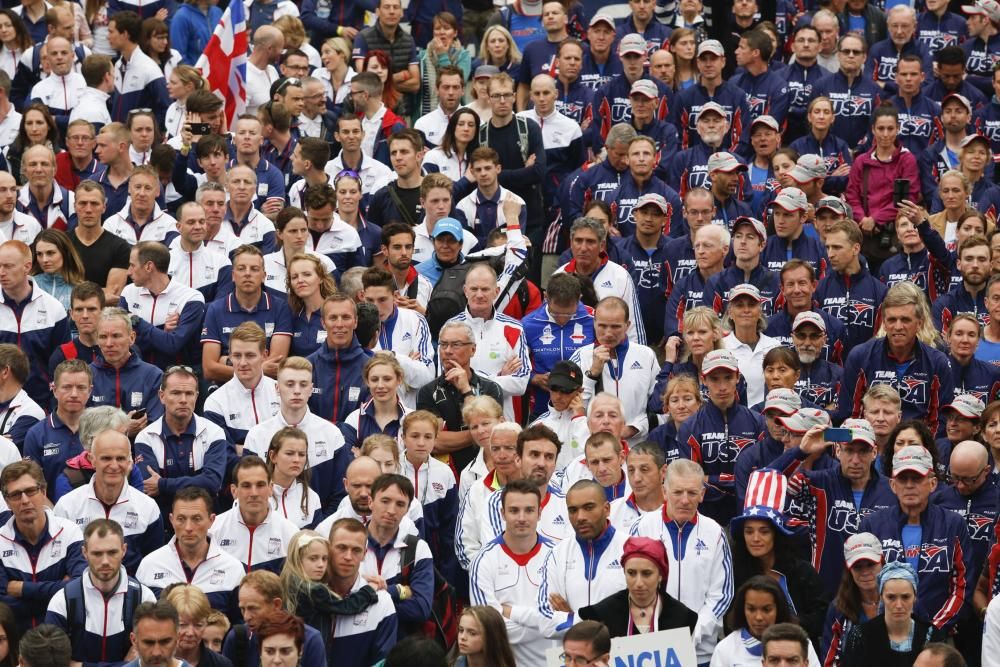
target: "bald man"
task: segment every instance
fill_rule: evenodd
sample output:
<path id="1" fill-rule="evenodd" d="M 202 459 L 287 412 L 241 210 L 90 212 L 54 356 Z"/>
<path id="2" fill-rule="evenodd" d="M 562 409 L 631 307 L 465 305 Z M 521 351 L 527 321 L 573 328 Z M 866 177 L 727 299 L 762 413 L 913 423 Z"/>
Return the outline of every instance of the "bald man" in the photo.
<path id="1" fill-rule="evenodd" d="M 75 55 L 72 43 L 63 37 L 50 36 L 45 46 L 45 51 L 50 70 L 49 76 L 34 85 L 29 96 L 32 103 L 40 103 L 46 106 L 55 119 L 61 133 L 65 134 L 69 116 L 73 108 L 77 106 L 80 96 L 87 85 L 82 74 L 73 70 Z"/>
<path id="2" fill-rule="evenodd" d="M 258 27 L 253 36 L 253 49 L 247 59 L 246 79 L 247 95 L 247 104 L 246 113 L 255 115 L 258 107 L 270 101 L 270 87 L 279 77 L 278 71 L 271 63 L 276 62 L 284 48 L 284 37 L 280 30 L 270 25 Z"/>
<path id="3" fill-rule="evenodd" d="M 360 521 L 367 526 L 371 516 L 371 489 L 374 482 L 383 472 L 379 463 L 369 456 L 358 456 L 348 465 L 343 482 L 347 493 L 334 513 L 322 521 L 316 529 L 322 536 L 327 536 L 335 521 L 342 518 L 352 518 Z M 400 527 L 401 534 L 422 532 L 423 517 L 422 508 L 417 498 L 413 498 L 407 515 Z"/>
<path id="4" fill-rule="evenodd" d="M 1000 501 L 999 478 L 990 465 L 987 448 L 979 442 L 968 440 L 959 443 L 953 448 L 950 460 L 950 485 L 939 489 L 934 498 L 936 504 L 965 516 L 973 551 L 965 556 L 965 562 L 972 571 L 979 573 L 988 555 L 993 527 L 998 515 L 998 505 Z"/>

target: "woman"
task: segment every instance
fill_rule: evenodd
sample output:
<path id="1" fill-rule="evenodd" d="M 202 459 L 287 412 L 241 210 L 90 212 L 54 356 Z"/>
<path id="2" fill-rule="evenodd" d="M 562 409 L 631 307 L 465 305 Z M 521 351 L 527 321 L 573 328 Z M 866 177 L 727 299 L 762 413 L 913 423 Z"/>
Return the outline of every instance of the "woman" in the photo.
<path id="1" fill-rule="evenodd" d="M 995 398 L 994 392 L 999 373 L 994 365 L 975 358 L 975 353 L 982 335 L 982 328 L 974 315 L 969 313 L 959 313 L 952 320 L 947 331 L 948 356 L 953 375 L 955 397 L 961 394 L 971 394 L 984 397 L 986 404 Z"/>
<path id="2" fill-rule="evenodd" d="M 847 538 L 844 547 L 845 567 L 835 599 L 830 604 L 824 624 L 824 631 L 820 654 L 826 666 L 839 667 L 843 649 L 843 640 L 853 627 L 874 618 L 878 613 L 879 597 L 877 585 L 877 576 L 882 564 L 881 542 L 872 533 L 859 533 Z"/>
<path id="3" fill-rule="evenodd" d="M 786 147 L 778 150 L 771 159 L 771 165 L 774 176 L 778 180 L 782 187 L 797 187 L 796 183 L 791 177 L 790 172 L 796 165 L 799 155 L 797 151 L 791 148 Z"/>
<path id="4" fill-rule="evenodd" d="M 301 253 L 294 256 L 288 266 L 287 278 L 288 302 L 294 318 L 291 354 L 297 356 L 308 356 L 317 350 L 326 338 L 321 313 L 323 303 L 326 298 L 336 293 L 336 287 L 333 279 L 326 270 L 320 258 L 312 254 Z"/>
<path id="5" fill-rule="evenodd" d="M 489 98 L 488 87 L 492 74 L 488 68 L 490 66 L 481 66 L 476 70 L 469 87 L 468 97 L 472 99 L 464 108 L 470 109 L 477 113 L 482 122 L 488 122 L 492 117 L 492 109 Z"/>
<path id="6" fill-rule="evenodd" d="M 826 194 L 839 195 L 846 189 L 848 178 L 853 160 L 850 148 L 843 139 L 830 132 L 835 117 L 832 101 L 827 97 L 821 96 L 813 99 L 807 107 L 806 118 L 810 132 L 792 142 L 791 147 L 801 155 L 814 154 L 824 158 L 827 166 L 827 176 L 822 189 Z"/>
<path id="7" fill-rule="evenodd" d="M 783 591 L 770 577 L 757 575 L 749 579 L 736 591 L 728 622 L 733 631 L 717 644 L 709 667 L 756 667 L 761 664 L 761 638 L 768 628 L 778 623 L 796 622 Z M 808 647 L 810 667 L 820 667 L 811 642 Z"/>
<path id="8" fill-rule="evenodd" d="M 890 562 L 882 568 L 877 579 L 880 603 L 878 616 L 853 627 L 845 638 L 841 664 L 847 667 L 911 667 L 927 642 L 938 642 L 945 638 L 944 633 L 928 623 L 912 616 L 916 600 L 917 576 L 909 562 Z"/>
<path id="9" fill-rule="evenodd" d="M 392 352 L 375 352 L 365 365 L 362 374 L 362 378 L 371 395 L 371 400 L 352 412 L 343 422 L 342 428 L 345 432 L 345 441 L 352 447 L 358 447 L 368 436 L 379 433 L 383 433 L 393 438 L 398 438 L 403 418 L 410 410 L 404 407 L 399 396 L 400 387 L 404 387 L 404 373 L 403 368 Z"/>
<path id="10" fill-rule="evenodd" d="M 260 667 L 299 667 L 302 656 L 305 634 L 303 620 L 284 611 L 279 610 L 270 612 L 260 620 L 255 633 L 259 648 L 260 660 Z"/>
<path id="11" fill-rule="evenodd" d="M 390 57 L 384 50 L 373 50 L 368 52 L 363 62 L 362 71 L 370 71 L 378 75 L 383 85 L 383 93 L 382 97 L 385 107 L 402 116 L 404 112 L 403 107 L 403 96 L 395 87 L 393 79 L 394 74 Z"/>
<path id="12" fill-rule="evenodd" d="M 282 516 L 300 528 L 315 525 L 321 517 L 322 509 L 319 495 L 309 486 L 311 473 L 308 460 L 308 438 L 304 432 L 294 427 L 283 427 L 272 437 L 266 456 L 266 462 L 272 478 L 272 506 Z"/>
<path id="13" fill-rule="evenodd" d="M 428 114 L 438 106 L 437 89 L 437 74 L 440 68 L 446 66 L 454 66 L 462 71 L 464 81 L 468 80 L 471 69 L 471 57 L 468 50 L 463 47 L 459 40 L 459 23 L 453 13 L 442 11 L 433 17 L 433 39 L 429 42 L 420 59 L 420 73 L 421 79 L 419 115 Z"/>
<path id="14" fill-rule="evenodd" d="M 695 31 L 689 28 L 683 27 L 674 29 L 669 40 L 669 50 L 673 54 L 675 63 L 674 88 L 677 92 L 697 84 L 699 75 L 695 61 L 695 56 L 697 43 Z"/>
<path id="15" fill-rule="evenodd" d="M 988 447 L 993 463 L 993 470 L 1000 473 L 1000 401 L 994 401 L 989 403 L 983 413 L 981 420 L 983 427 L 983 438 L 984 444 Z"/>
<path id="16" fill-rule="evenodd" d="M 12 80 L 15 76 L 18 63 L 24 52 L 32 46 L 32 40 L 21 17 L 10 9 L 4 7 L 0 12 L 0 63 L 0 67 Z"/>
<path id="17" fill-rule="evenodd" d="M 702 397 L 698 379 L 691 375 L 682 374 L 673 376 L 668 382 L 663 397 L 663 412 L 667 417 L 667 422 L 653 429 L 647 437 L 661 447 L 668 462 L 678 458 L 680 454 L 676 444 L 677 433 L 681 425 L 702 406 Z"/>
<path id="18" fill-rule="evenodd" d="M 134 165 L 146 164 L 150 162 L 152 148 L 160 142 L 160 138 L 155 117 L 150 110 L 134 109 L 128 113 L 126 125 L 130 131 L 131 142 L 129 149 L 130 156 Z"/>
<path id="19" fill-rule="evenodd" d="M 996 221 L 996 212 L 1000 204 L 1000 190 L 986 174 L 988 169 L 991 176 L 993 167 L 992 153 L 990 141 L 987 137 L 977 134 L 970 134 L 962 143 L 962 147 L 959 154 L 959 163 L 961 171 L 968 181 L 969 185 L 969 202 L 973 208 L 987 215 L 992 226 Z"/>
<path id="20" fill-rule="evenodd" d="M 19 625 L 13 611 L 8 605 L 0 603 L 0 667 L 16 667 L 19 663 L 19 655 L 18 648 L 20 637 Z"/>
<path id="21" fill-rule="evenodd" d="M 522 56 L 510 32 L 504 26 L 494 25 L 485 30 L 479 51 L 479 56 L 473 63 L 473 69 L 483 65 L 491 65 L 508 74 L 517 82 L 518 78 Z"/>
<path id="22" fill-rule="evenodd" d="M 275 20 L 272 25 L 283 33 L 285 50 L 296 49 L 301 51 L 307 56 L 310 70 L 319 69 L 322 65 L 320 52 L 310 44 L 308 35 L 302 20 L 298 16 L 284 15 Z"/>
<path id="23" fill-rule="evenodd" d="M 432 149 L 425 154 L 422 165 L 432 164 L 437 166 L 439 171 L 456 182 L 464 178 L 470 166 L 469 157 L 478 144 L 478 130 L 481 124 L 478 114 L 472 108 L 460 108 L 451 116 L 439 146 Z"/>
<path id="24" fill-rule="evenodd" d="M 26 181 L 21 172 L 21 157 L 26 149 L 35 145 L 46 145 L 58 154 L 61 149 L 59 132 L 55 120 L 45 105 L 36 102 L 31 104 L 23 111 L 17 136 L 7 152 L 7 159 L 11 174 L 22 184 Z"/>
<path id="25" fill-rule="evenodd" d="M 336 209 L 334 223 L 334 229 L 339 225 L 347 225 L 354 234 L 345 234 L 341 246 L 345 250 L 353 245 L 357 247 L 356 240 L 347 236 L 357 236 L 366 256 L 365 263 L 369 263 L 371 259 L 381 251 L 381 229 L 378 225 L 366 221 L 361 213 L 362 181 L 359 175 L 352 170 L 345 169 L 336 175 L 333 181 L 336 197 Z"/>
<path id="26" fill-rule="evenodd" d="M 955 270 L 953 258 L 940 235 L 931 224 L 925 229 L 919 226 L 930 219 L 924 208 L 905 200 L 900 205 L 895 224 L 897 242 L 900 252 L 883 263 L 880 269 L 880 279 L 890 287 L 899 282 L 912 282 L 927 292 L 929 300 L 932 304 L 938 296 L 948 291 L 950 286 L 951 274 Z M 929 248 L 933 248 L 933 256 Z"/>
<path id="27" fill-rule="evenodd" d="M 476 605 L 464 608 L 459 619 L 456 645 L 452 650 L 450 664 L 454 667 L 517 667 L 509 641 L 504 618 L 492 607 Z"/>
<path id="28" fill-rule="evenodd" d="M 175 49 L 171 48 L 170 42 L 169 29 L 165 22 L 157 18 L 146 18 L 142 23 L 140 41 L 140 49 L 158 65 L 164 76 L 169 77 L 173 69 L 182 62 L 181 54 Z"/>
<path id="29" fill-rule="evenodd" d="M 229 620 L 224 613 L 213 610 L 206 619 L 206 626 L 203 632 L 203 643 L 206 648 L 215 653 L 221 654 L 224 637 L 228 634 L 231 624 Z"/>
<path id="30" fill-rule="evenodd" d="M 859 154 L 851 167 L 845 197 L 864 235 L 862 251 L 876 271 L 881 262 L 895 253 L 891 228 L 897 213 L 894 203 L 894 182 L 898 179 L 909 181 L 906 199 L 916 203 L 920 201 L 920 176 L 916 156 L 904 150 L 898 141 L 899 127 L 899 112 L 891 102 L 885 102 L 873 112 L 872 134 L 874 138 L 874 147 L 870 150 Z"/>
<path id="31" fill-rule="evenodd" d="M 770 349 L 765 355 L 762 362 L 764 382 L 766 391 L 765 395 L 774 389 L 783 388 L 796 391 L 795 383 L 799 380 L 802 368 L 801 363 L 794 349 L 782 346 Z M 760 413 L 764 407 L 764 401 L 752 407 Z M 812 404 L 802 401 L 803 406 L 814 407 Z"/>
<path id="32" fill-rule="evenodd" d="M 642 537 L 630 537 L 625 543 L 621 563 L 625 574 L 626 588 L 593 605 L 580 608 L 577 615 L 582 619 L 599 621 L 605 624 L 612 638 L 686 627 L 692 633 L 698 620 L 698 615 L 664 591 L 668 576 L 668 563 L 664 545 L 658 540 Z"/>
<path id="33" fill-rule="evenodd" d="M 400 447 L 396 439 L 385 434 L 377 433 L 364 438 L 358 456 L 367 456 L 376 461 L 382 474 L 399 474 L 400 468 Z M 415 504 L 410 507 L 419 505 Z"/>
<path id="34" fill-rule="evenodd" d="M 822 581 L 811 563 L 796 556 L 797 550 L 791 541 L 792 533 L 785 525 L 785 515 L 777 508 L 765 504 L 755 505 L 755 485 L 761 487 L 766 483 L 781 482 L 780 474 L 773 471 L 758 471 L 751 474 L 743 513 L 731 520 L 732 550 L 734 586 L 739 587 L 753 576 L 762 575 L 778 582 L 792 612 L 813 640 L 817 641 L 822 635 L 822 623 L 829 602 Z"/>
<path id="35" fill-rule="evenodd" d="M 222 655 L 211 650 L 202 642 L 207 623 L 207 619 L 212 610 L 209 600 L 203 591 L 195 586 L 183 584 L 171 587 L 164 597 L 177 609 L 179 620 L 175 656 L 193 667 L 232 667 L 231 661 Z"/>
<path id="36" fill-rule="evenodd" d="M 932 227 L 943 237 L 950 250 L 956 250 L 958 245 L 957 232 L 959 218 L 970 210 L 968 203 L 971 186 L 969 181 L 965 174 L 958 170 L 949 170 L 939 177 L 936 204 L 942 209 L 938 212 L 929 216 Z"/>
<path id="37" fill-rule="evenodd" d="M 86 0 L 84 8 L 85 19 L 91 29 L 94 42 L 93 47 L 94 53 L 111 57 L 117 57 L 117 52 L 110 44 L 108 40 L 109 21 L 108 0 Z"/>
<path id="38" fill-rule="evenodd" d="M 936 470 L 941 471 L 942 463 L 937 444 L 934 437 L 924 421 L 919 419 L 901 421 L 890 434 L 885 445 L 876 459 L 876 465 L 880 472 L 889 480 L 892 476 L 892 461 L 893 455 L 905 446 L 922 446 L 930 453 Z"/>
<path id="39" fill-rule="evenodd" d="M 334 109 L 340 107 L 350 95 L 350 87 L 349 83 L 355 73 L 351 66 L 351 46 L 344 37 L 333 37 L 324 42 L 321 49 L 322 68 L 316 70 L 313 75 L 324 83 L 328 108 Z"/>
<path id="40" fill-rule="evenodd" d="M 755 286 L 743 283 L 734 287 L 729 291 L 729 299 L 722 325 L 729 333 L 723 340 L 723 346 L 732 352 L 739 362 L 741 376 L 746 380 L 748 404 L 755 405 L 763 400 L 766 394 L 763 372 L 763 359 L 767 352 L 781 344 L 778 340 L 762 334 L 767 327 L 767 321 L 762 312 L 762 298 L 759 291 Z"/>
<path id="41" fill-rule="evenodd" d="M 488 396 L 477 396 L 465 402 L 462 411 L 463 421 L 472 437 L 473 442 L 479 449 L 476 458 L 461 471 L 459 482 L 459 498 L 464 499 L 469 488 L 476 482 L 484 478 L 493 468 L 493 462 L 488 447 L 493 427 L 503 420 L 503 409 L 494 399 Z"/>
<path id="42" fill-rule="evenodd" d="M 287 267 L 292 258 L 300 254 L 314 255 L 306 249 L 309 232 L 305 214 L 301 209 L 289 206 L 282 209 L 275 220 L 276 236 L 278 250 L 264 256 L 265 276 L 265 286 L 280 293 L 287 293 L 288 289 Z M 335 269 L 333 262 L 324 255 L 315 255 L 319 260 L 327 272 L 332 275 Z"/>
<path id="43" fill-rule="evenodd" d="M 69 313 L 71 310 L 71 294 L 74 287 L 84 281 L 84 271 L 80 257 L 66 233 L 58 229 L 50 228 L 39 233 L 35 240 L 35 264 L 33 268 L 34 282 L 43 290 L 58 300 Z"/>
<path id="44" fill-rule="evenodd" d="M 186 114 L 186 100 L 194 91 L 204 89 L 206 83 L 199 70 L 189 65 L 180 64 L 175 67 L 167 78 L 167 91 L 170 98 L 174 100 L 166 112 L 165 123 L 166 138 L 180 135 Z"/>

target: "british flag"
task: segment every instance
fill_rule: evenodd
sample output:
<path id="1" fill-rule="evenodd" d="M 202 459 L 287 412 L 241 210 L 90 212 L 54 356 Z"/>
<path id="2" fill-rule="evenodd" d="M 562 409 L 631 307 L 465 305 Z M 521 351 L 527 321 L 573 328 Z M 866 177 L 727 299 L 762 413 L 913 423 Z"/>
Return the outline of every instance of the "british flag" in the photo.
<path id="1" fill-rule="evenodd" d="M 225 101 L 227 127 L 231 127 L 234 120 L 246 110 L 246 66 L 248 46 L 248 29 L 244 4 L 240 2 L 231 2 L 214 31 L 196 65 L 209 82 L 211 91 Z"/>

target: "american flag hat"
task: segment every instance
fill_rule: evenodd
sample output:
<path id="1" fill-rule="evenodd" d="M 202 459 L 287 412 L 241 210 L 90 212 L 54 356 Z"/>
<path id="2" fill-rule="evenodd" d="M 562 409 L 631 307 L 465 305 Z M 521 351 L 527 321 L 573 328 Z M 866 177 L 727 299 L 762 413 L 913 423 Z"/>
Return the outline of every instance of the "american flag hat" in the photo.
<path id="1" fill-rule="evenodd" d="M 786 519 L 783 510 L 787 493 L 787 480 L 779 471 L 763 469 L 752 472 L 748 482 L 743 512 L 738 516 L 732 519 L 730 523 L 732 533 L 742 532 L 742 524 L 748 520 L 760 520 L 772 522 L 776 530 L 787 536 L 795 534 L 786 525 Z"/>

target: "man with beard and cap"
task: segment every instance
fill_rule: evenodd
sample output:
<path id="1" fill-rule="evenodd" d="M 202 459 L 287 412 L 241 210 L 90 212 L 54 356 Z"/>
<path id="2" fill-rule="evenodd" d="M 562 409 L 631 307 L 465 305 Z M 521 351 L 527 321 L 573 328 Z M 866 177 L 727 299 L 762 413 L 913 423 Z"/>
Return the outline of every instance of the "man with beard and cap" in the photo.
<path id="1" fill-rule="evenodd" d="M 734 221 L 742 216 L 752 217 L 752 212 L 749 205 L 740 199 L 741 194 L 748 179 L 746 177 L 747 166 L 732 153 L 728 152 L 715 152 L 708 158 L 707 169 L 710 182 L 709 188 L 713 195 L 716 214 L 713 224 L 723 226 L 731 232 Z"/>
<path id="2" fill-rule="evenodd" d="M 822 358 L 822 354 L 827 342 L 827 333 L 826 322 L 820 314 L 813 311 L 805 311 L 796 315 L 792 327 L 792 343 L 801 364 L 799 378 L 795 384 L 795 390 L 804 400 L 808 400 L 821 406 L 828 410 L 835 410 L 843 382 L 843 368 Z"/>
<path id="3" fill-rule="evenodd" d="M 973 105 L 967 97 L 956 93 L 948 93 L 940 102 L 940 113 L 938 121 L 943 134 L 940 138 L 918 154 L 920 166 L 922 194 L 926 200 L 930 200 L 937 189 L 940 176 L 950 170 L 961 169 L 959 158 L 962 149 L 961 144 L 968 132 L 973 113 Z M 982 132 L 982 127 L 976 130 Z"/>
<path id="4" fill-rule="evenodd" d="M 986 285 L 991 273 L 992 252 L 989 241 L 983 236 L 975 235 L 962 241 L 959 247 L 957 266 L 963 281 L 938 298 L 933 302 L 932 311 L 935 327 L 946 337 L 952 318 L 959 313 L 973 313 L 984 327 L 991 319 L 985 301 L 986 293 Z"/>
<path id="5" fill-rule="evenodd" d="M 813 298 L 818 284 L 813 266 L 808 262 L 798 259 L 792 259 L 784 264 L 779 273 L 782 297 L 780 305 L 769 319 L 765 334 L 780 341 L 787 346 L 792 346 L 792 327 L 797 316 L 804 312 L 813 312 L 819 314 L 826 326 L 827 337 L 822 353 L 823 358 L 834 363 L 840 363 L 843 350 L 842 340 L 844 333 L 844 326 L 839 319 L 820 309 Z"/>

